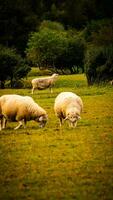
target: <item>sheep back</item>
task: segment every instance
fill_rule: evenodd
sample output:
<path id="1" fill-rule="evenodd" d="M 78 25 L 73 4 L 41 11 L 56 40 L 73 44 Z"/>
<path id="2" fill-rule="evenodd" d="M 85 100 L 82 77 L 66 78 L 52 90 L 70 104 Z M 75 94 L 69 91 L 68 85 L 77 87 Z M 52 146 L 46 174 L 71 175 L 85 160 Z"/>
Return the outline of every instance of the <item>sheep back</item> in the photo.
<path id="1" fill-rule="evenodd" d="M 5 101 L 2 101 L 2 112 L 5 117 L 9 120 L 14 121 L 18 121 L 24 119 L 26 119 L 26 121 L 33 120 L 39 116 L 47 114 L 45 113 L 47 112 L 36 103 L 34 101 L 31 97 L 27 96 L 13 95 L 4 95 L 2 99 L 3 100 Z"/>
<path id="2" fill-rule="evenodd" d="M 56 97 L 55 101 L 54 108 L 56 115 L 60 117 L 61 116 L 63 116 L 65 119 L 66 115 L 66 111 L 67 109 L 72 107 L 75 108 L 73 107 L 79 108 L 77 109 L 81 111 L 79 112 L 81 112 L 83 108 L 83 104 L 81 98 L 77 95 L 71 92 L 63 92 L 61 93 Z"/>

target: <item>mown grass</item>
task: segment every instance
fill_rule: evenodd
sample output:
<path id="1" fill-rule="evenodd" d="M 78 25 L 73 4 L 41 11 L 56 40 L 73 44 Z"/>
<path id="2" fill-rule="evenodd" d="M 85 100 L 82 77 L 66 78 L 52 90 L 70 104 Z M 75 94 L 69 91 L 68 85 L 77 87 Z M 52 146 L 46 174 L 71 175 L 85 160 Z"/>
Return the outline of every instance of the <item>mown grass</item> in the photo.
<path id="1" fill-rule="evenodd" d="M 61 75 L 57 81 L 52 94 L 50 94 L 48 90 L 39 91 L 35 91 L 34 95 L 31 95 L 31 89 L 24 89 L 12 90 L 10 89 L 0 90 L 0 95 L 4 94 L 15 93 L 23 95 L 29 95 L 33 97 L 37 103 L 46 109 L 48 113 L 49 119 L 46 127 L 42 129 L 37 126 L 36 122 L 27 122 L 27 129 L 13 130 L 16 124 L 11 122 L 7 124 L 7 129 L 0 132 L 0 199 L 5 200 L 20 200 L 24 199 L 31 200 L 76 200 L 108 200 L 113 199 L 113 108 L 113 87 L 108 85 L 87 87 L 86 79 L 84 75 Z M 84 110 L 81 116 L 83 118 L 78 122 L 78 126 L 74 129 L 69 128 L 66 122 L 60 129 L 58 120 L 55 116 L 53 110 L 54 100 L 57 94 L 62 91 L 71 91 L 80 95 L 84 103 Z"/>

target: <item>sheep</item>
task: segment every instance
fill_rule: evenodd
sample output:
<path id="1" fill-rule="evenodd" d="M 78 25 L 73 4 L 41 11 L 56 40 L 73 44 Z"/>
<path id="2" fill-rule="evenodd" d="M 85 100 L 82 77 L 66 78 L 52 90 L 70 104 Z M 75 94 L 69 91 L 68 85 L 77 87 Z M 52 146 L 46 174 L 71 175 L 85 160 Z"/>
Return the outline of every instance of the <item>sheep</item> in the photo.
<path id="1" fill-rule="evenodd" d="M 8 95 L 4 95 L 0 97 L 0 130 L 4 129 L 6 126 L 7 121 L 16 121 L 20 124 L 19 125 L 15 127 L 15 130 L 19 129 L 22 125 L 25 129 L 26 128 L 25 124 L 26 126 L 27 121 L 33 120 L 40 123 L 40 127 L 44 127 L 46 123 L 48 118 L 47 115 L 46 111 L 35 102 L 32 98 L 28 96 L 23 96 L 14 94 L 10 94 Z"/>
<path id="2" fill-rule="evenodd" d="M 68 120 L 70 128 L 71 127 L 76 127 L 77 123 L 78 120 L 81 119 L 80 115 L 83 109 L 83 103 L 81 98 L 77 95 L 71 92 L 62 92 L 56 97 L 54 105 L 54 109 L 55 115 L 59 118 L 60 122 L 60 126 L 62 125 L 62 121 L 64 118 L 64 122 L 66 120 Z"/>
<path id="3" fill-rule="evenodd" d="M 32 95 L 35 89 L 37 89 L 42 90 L 48 88 L 50 88 L 50 92 L 52 93 L 52 88 L 58 76 L 58 74 L 54 73 L 52 76 L 40 78 L 36 78 L 31 81 L 32 87 Z"/>
<path id="4" fill-rule="evenodd" d="M 110 86 L 111 84 L 113 87 L 113 80 L 111 80 L 110 82 Z"/>

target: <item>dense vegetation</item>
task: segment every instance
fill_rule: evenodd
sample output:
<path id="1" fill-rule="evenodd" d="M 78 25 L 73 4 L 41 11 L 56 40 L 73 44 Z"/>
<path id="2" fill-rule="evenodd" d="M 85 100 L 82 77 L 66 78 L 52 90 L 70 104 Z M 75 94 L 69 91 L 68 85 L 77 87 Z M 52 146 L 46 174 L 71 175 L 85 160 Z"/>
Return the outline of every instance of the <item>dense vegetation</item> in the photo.
<path id="1" fill-rule="evenodd" d="M 0 64 L 1 62 L 0 71 L 0 76 L 1 84 L 1 88 L 4 88 L 5 84 L 5 83 L 6 80 L 10 80 L 10 83 L 11 87 L 14 87 L 15 83 L 22 78 L 27 75 L 30 70 L 30 68 L 26 62 L 25 59 L 23 59 L 20 55 L 16 53 L 14 49 L 8 48 L 1 46 L 0 47 Z"/>
<path id="2" fill-rule="evenodd" d="M 57 72 L 64 73 L 68 70 L 71 74 L 73 73 L 77 73 L 78 67 L 83 69 L 83 61 L 84 57 L 85 45 L 83 39 L 78 36 L 77 36 L 71 32 L 65 31 L 61 29 L 62 26 L 58 23 L 50 22 L 48 22 L 44 23 L 44 27 L 43 28 L 41 23 L 41 28 L 39 31 L 32 34 L 28 42 L 28 47 L 26 51 L 27 53 L 27 58 L 31 61 L 36 65 L 37 63 L 40 68 L 43 66 L 43 68 L 48 68 Z M 59 26 L 61 28 L 58 28 L 58 24 Z M 50 26 L 51 23 L 51 28 Z"/>
<path id="3" fill-rule="evenodd" d="M 48 89 L 41 91 L 37 90 L 34 95 L 31 95 L 31 88 L 27 89 L 8 89 L 0 90 L 0 94 L 8 94 L 16 93 L 22 95 L 27 95 L 32 96 L 39 105 L 46 109 L 49 119 L 45 128 L 39 128 L 37 123 L 32 121 L 27 123 L 27 128 L 25 129 L 14 130 L 18 122 L 9 122 L 7 125 L 7 129 L 0 132 L 0 199 L 5 200 L 60 200 L 113 200 L 113 108 L 113 87 L 109 85 L 103 86 L 104 85 L 87 87 L 86 77 L 82 74 L 80 75 L 61 75 L 56 83 L 51 95 Z M 62 128 L 59 127 L 59 122 L 53 111 L 54 99 L 60 91 L 70 91 L 75 92 L 80 95 L 84 103 L 84 110 L 81 116 L 81 119 L 75 129 L 70 129 L 67 123 L 63 124 Z M 30 80 L 35 76 L 30 71 Z M 36 75 L 36 68 L 34 72 Z"/>
<path id="4" fill-rule="evenodd" d="M 6 48 L 6 52 L 4 51 L 4 55 L 6 54 L 6 60 L 4 56 L 6 64 L 7 66 L 8 61 L 6 62 L 7 58 L 7 48 L 11 48 L 12 53 L 12 48 L 16 50 L 16 55 L 22 57 L 27 60 L 30 66 L 37 66 L 41 68 L 48 68 L 52 70 L 59 71 L 59 73 L 77 73 L 85 71 L 87 79 L 89 85 L 102 82 L 108 81 L 113 78 L 113 60 L 112 56 L 113 52 L 113 1 L 111 0 L 98 1 L 96 0 L 88 1 L 90 0 L 74 0 L 70 1 L 58 0 L 52 0 L 48 1 L 42 0 L 17 0 L 16 2 L 13 0 L 1 0 L 0 5 L 0 44 Z M 6 66 L 4 67 L 4 63 L 1 63 L 0 67 L 6 74 Z M 9 79 L 10 75 L 5 77 L 5 80 Z M 24 70 L 23 66 L 23 76 L 25 76 Z M 15 63 L 16 69 L 18 67 Z M 0 79 L 2 82 L 1 86 L 4 82 Z"/>

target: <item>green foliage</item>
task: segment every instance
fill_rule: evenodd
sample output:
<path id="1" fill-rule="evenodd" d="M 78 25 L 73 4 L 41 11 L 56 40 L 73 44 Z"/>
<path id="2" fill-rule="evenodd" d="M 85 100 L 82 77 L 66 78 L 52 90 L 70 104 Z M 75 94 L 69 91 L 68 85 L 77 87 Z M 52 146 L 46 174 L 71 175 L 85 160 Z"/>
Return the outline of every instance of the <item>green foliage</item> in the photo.
<path id="1" fill-rule="evenodd" d="M 99 83 L 104 81 L 108 81 L 112 79 L 113 79 L 113 56 L 112 58 L 113 52 L 113 19 L 109 20 L 107 20 L 95 21 L 91 22 L 87 27 L 87 28 L 84 33 L 87 41 L 87 51 L 85 61 L 86 74 L 87 76 L 89 86 L 90 84 Z"/>
<path id="2" fill-rule="evenodd" d="M 45 21 L 41 21 L 43 22 L 41 23 L 39 28 L 40 30 L 46 28 L 53 30 L 62 31 L 64 31 L 64 27 L 61 23 L 53 21 L 47 20 L 43 20 Z"/>
<path id="3" fill-rule="evenodd" d="M 28 39 L 28 35 L 31 31 L 35 30 L 36 26 L 38 23 L 38 18 L 34 11 L 33 10 L 33 3 L 32 1 L 22 0 L 15 0 L 17 1 L 11 0 L 5 0 L 3 1 L 1 0 L 0 7 L 0 34 L 1 32 L 0 42 L 2 45 L 10 47 L 13 47 L 17 49 L 19 53 L 24 54 L 25 47 Z"/>
<path id="4" fill-rule="evenodd" d="M 98 47 L 98 48 L 94 46 L 92 47 L 90 47 L 87 51 L 85 63 L 86 74 L 87 78 L 88 84 L 91 85 L 95 83 L 99 83 L 111 80 L 113 77 L 113 57 L 112 59 L 113 46 L 107 47 L 106 48 Z"/>
<path id="5" fill-rule="evenodd" d="M 41 68 L 48 67 L 53 71 L 58 70 L 58 72 L 63 73 L 76 73 L 84 71 L 83 61 L 84 57 L 84 36 L 87 43 L 91 45 L 102 47 L 104 52 L 105 47 L 110 46 L 113 42 L 113 0 L 99 0 L 101 1 L 94 0 L 88 1 L 90 0 L 65 0 L 57 1 L 49 0 L 51 1 L 39 0 L 16 0 L 18 1 L 10 0 L 1 0 L 0 9 L 0 44 L 4 45 L 4 46 L 17 49 L 17 52 L 21 53 L 22 56 L 25 57 L 25 49 L 27 49 L 27 55 L 29 59 L 33 61 L 33 64 L 38 64 Z M 71 38 L 67 37 L 67 30 L 73 29 L 76 28 L 79 32 L 85 35 L 81 34 L 82 41 L 75 32 L 75 36 L 79 38 Z M 40 39 L 37 44 L 39 44 L 39 48 L 36 47 L 34 37 Z M 31 33 L 39 30 L 38 36 L 31 34 Z M 112 61 L 108 59 L 107 63 L 109 62 L 112 66 Z M 105 64 L 101 69 L 105 70 L 106 66 Z M 35 43 L 32 45 L 29 43 Z M 75 52 L 75 58 L 74 55 L 74 50 Z M 112 52 L 109 51 L 110 55 Z M 44 41 L 44 44 L 41 43 Z M 43 32 L 47 32 L 46 34 Z"/>
<path id="6" fill-rule="evenodd" d="M 83 68 L 83 64 L 85 45 L 84 40 L 77 34 L 73 30 L 73 35 L 71 31 L 62 31 L 61 29 L 61 25 L 51 22 L 44 22 L 41 27 L 39 31 L 39 32 L 32 33 L 30 37 L 28 42 L 28 46 L 27 51 L 26 49 L 28 59 L 32 61 L 33 63 L 38 64 L 39 67 L 43 67 L 50 68 L 57 71 L 59 70 L 63 72 L 68 69 L 71 73 L 75 73 L 76 71 L 76 67 L 80 67 L 79 66 Z"/>
<path id="7" fill-rule="evenodd" d="M 84 32 L 85 38 L 88 42 L 92 43 L 97 46 L 107 46 L 112 44 L 113 42 L 113 18 L 111 19 L 102 20 L 90 21 L 92 22 L 88 24 Z"/>
<path id="8" fill-rule="evenodd" d="M 61 56 L 59 57 L 58 58 L 56 62 L 56 68 L 59 69 L 63 70 L 65 74 L 66 69 L 67 70 L 68 70 L 72 73 L 70 74 L 78 73 L 81 68 L 83 73 L 84 71 L 84 62 L 83 64 L 84 59 L 85 47 L 85 43 L 83 39 L 78 36 L 74 34 L 75 35 L 71 35 L 69 34 L 67 38 L 67 48 L 65 48 L 65 49 Z"/>
<path id="9" fill-rule="evenodd" d="M 51 75 L 51 71 L 47 69 L 41 69 L 41 70 L 37 67 L 32 67 L 30 72 L 28 73 L 28 77 L 33 77 L 42 76 L 46 76 Z"/>
<path id="10" fill-rule="evenodd" d="M 9 47 L 15 47 L 20 53 L 24 54 L 24 50 L 25 50 L 29 34 L 39 28 L 40 23 L 44 20 L 44 21 L 47 20 L 54 21 L 62 23 L 64 27 L 69 28 L 76 28 L 80 30 L 84 28 L 85 27 L 88 22 L 89 24 L 92 20 L 107 19 L 111 19 L 113 16 L 113 1 L 111 0 L 98 1 L 94 0 L 91 1 L 87 0 L 70 0 L 72 1 L 65 0 L 57 1 L 49 0 L 51 1 L 39 0 L 32 0 L 34 1 L 28 0 L 15 0 L 17 1 L 11 0 L 1 0 L 0 9 L 0 31 L 1 35 L 0 39 L 0 43 Z"/>
<path id="11" fill-rule="evenodd" d="M 0 64 L 1 62 L 0 69 L 0 75 L 1 87 L 4 88 L 4 85 L 6 80 L 10 80 L 11 82 L 11 87 L 13 87 L 13 81 L 18 80 L 16 79 L 20 79 L 24 77 L 25 77 L 30 70 L 30 68 L 26 63 L 26 62 L 20 55 L 16 53 L 14 49 L 7 48 L 2 46 L 0 46 Z"/>
<path id="12" fill-rule="evenodd" d="M 54 64 L 58 56 L 60 56 L 66 47 L 67 44 L 66 39 L 66 32 L 61 32 L 54 30 L 52 30 L 47 28 L 45 29 L 46 28 L 42 29 L 38 32 L 33 33 L 30 38 L 28 42 L 27 55 L 27 57 L 33 61 L 39 65 L 37 66 L 44 66 L 42 67 L 53 66 L 54 68 Z"/>

